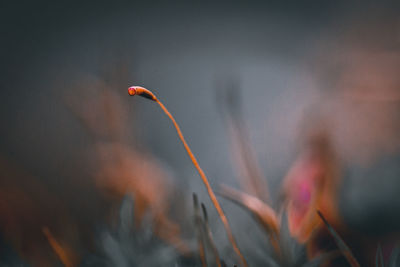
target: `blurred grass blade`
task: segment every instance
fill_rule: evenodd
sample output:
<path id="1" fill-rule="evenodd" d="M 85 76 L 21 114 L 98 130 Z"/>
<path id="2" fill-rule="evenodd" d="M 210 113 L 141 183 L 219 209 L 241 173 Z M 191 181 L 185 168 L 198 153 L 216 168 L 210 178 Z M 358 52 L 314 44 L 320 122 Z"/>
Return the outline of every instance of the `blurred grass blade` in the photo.
<path id="1" fill-rule="evenodd" d="M 326 226 L 329 232 L 334 239 L 335 242 L 342 253 L 346 258 L 349 263 L 352 267 L 360 267 L 360 265 L 349 248 L 342 239 L 328 222 L 319 210 L 316 211 Z"/>
<path id="2" fill-rule="evenodd" d="M 341 252 L 337 250 L 336 250 L 334 251 L 333 251 L 321 254 L 314 258 L 310 261 L 301 266 L 304 267 L 315 267 L 324 266 L 323 264 L 332 260 L 340 256 L 341 254 Z"/>
<path id="3" fill-rule="evenodd" d="M 263 202 L 259 199 L 246 193 L 237 190 L 231 187 L 225 185 L 221 185 L 221 190 L 219 193 L 221 196 L 233 202 L 238 204 L 248 210 L 251 214 L 257 218 L 265 230 L 270 233 L 279 233 L 279 224 L 277 216 L 275 211 L 267 204 Z"/>
<path id="4" fill-rule="evenodd" d="M 205 232 L 205 239 L 207 244 L 211 249 L 212 253 L 216 263 L 216 266 L 221 267 L 221 263 L 218 251 L 214 242 L 210 228 L 208 222 L 208 216 L 207 211 L 204 204 L 202 202 L 201 205 L 204 219 L 203 224 Z"/>
<path id="5" fill-rule="evenodd" d="M 205 254 L 204 233 L 202 225 L 202 219 L 200 215 L 200 211 L 199 206 L 197 195 L 193 193 L 193 202 L 195 214 L 194 217 L 195 224 L 197 235 L 198 242 L 199 256 L 202 263 L 202 267 L 207 267 L 206 256 Z"/>
<path id="6" fill-rule="evenodd" d="M 199 250 L 199 254 L 203 267 L 208 266 L 214 266 L 221 267 L 221 262 L 218 251 L 214 242 L 210 228 L 208 224 L 208 216 L 207 211 L 205 206 L 202 202 L 201 205 L 203 216 L 202 218 L 200 212 L 200 207 L 198 199 L 196 194 L 193 194 L 193 201 L 195 213 L 195 222 L 197 233 L 198 244 Z"/>
<path id="7" fill-rule="evenodd" d="M 379 243 L 377 249 L 376 253 L 375 266 L 378 267 L 384 267 L 384 262 L 382 252 L 381 246 Z"/>
<path id="8" fill-rule="evenodd" d="M 225 185 L 221 185 L 221 190 L 219 193 L 221 196 L 233 202 L 238 204 L 248 210 L 257 220 L 268 235 L 270 239 L 271 244 L 279 257 L 281 254 L 281 249 L 279 243 L 279 221 L 277 217 L 276 213 L 270 206 L 259 199 L 255 197 Z"/>
<path id="9" fill-rule="evenodd" d="M 217 87 L 227 87 L 218 97 L 219 99 L 223 99 L 221 107 L 222 107 L 221 111 L 229 129 L 229 134 L 231 137 L 232 154 L 234 159 L 234 165 L 237 169 L 239 174 L 238 177 L 241 187 L 245 192 L 253 195 L 265 202 L 269 202 L 269 192 L 268 185 L 257 158 L 256 152 L 250 141 L 250 135 L 246 126 L 241 103 L 241 91 L 237 81 L 232 80 L 223 85 Z"/>
<path id="10" fill-rule="evenodd" d="M 389 267 L 396 267 L 400 265 L 399 259 L 400 253 L 400 248 L 399 244 L 397 244 L 392 251 L 389 260 Z"/>
<path id="11" fill-rule="evenodd" d="M 74 265 L 70 259 L 68 254 L 65 249 L 54 237 L 50 231 L 47 227 L 43 227 L 42 230 L 43 233 L 47 239 L 50 245 L 54 252 L 65 267 L 73 267 Z"/>

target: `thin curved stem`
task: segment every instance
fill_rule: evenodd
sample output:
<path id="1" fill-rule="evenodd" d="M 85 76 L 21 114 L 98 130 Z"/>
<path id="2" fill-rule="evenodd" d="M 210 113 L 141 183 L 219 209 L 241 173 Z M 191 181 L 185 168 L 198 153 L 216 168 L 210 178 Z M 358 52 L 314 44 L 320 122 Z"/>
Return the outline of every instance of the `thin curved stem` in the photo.
<path id="1" fill-rule="evenodd" d="M 221 206 L 218 201 L 214 192 L 211 187 L 207 178 L 204 172 L 200 166 L 197 160 L 186 141 L 179 126 L 172 115 L 164 105 L 156 98 L 155 100 L 159 105 L 164 112 L 170 119 L 175 127 L 179 137 L 183 144 L 192 162 L 199 174 L 206 188 L 210 198 L 218 213 L 222 221 L 228 237 L 232 245 L 234 250 L 239 257 L 241 262 L 243 266 L 247 266 L 247 263 L 239 248 L 235 239 L 232 233 L 232 231 L 226 216 L 223 211 Z"/>

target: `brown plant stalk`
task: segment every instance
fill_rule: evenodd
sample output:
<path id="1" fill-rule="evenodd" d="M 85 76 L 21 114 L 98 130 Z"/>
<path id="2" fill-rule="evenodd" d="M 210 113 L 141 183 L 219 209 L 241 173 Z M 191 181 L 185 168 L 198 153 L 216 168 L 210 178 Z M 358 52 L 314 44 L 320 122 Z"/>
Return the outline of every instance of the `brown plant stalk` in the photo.
<path id="1" fill-rule="evenodd" d="M 228 237 L 232 245 L 234 250 L 239 257 L 241 262 L 243 266 L 247 266 L 247 263 L 239 248 L 235 239 L 228 221 L 218 201 L 214 192 L 211 187 L 207 178 L 204 172 L 200 166 L 197 160 L 186 141 L 179 126 L 172 115 L 168 110 L 156 96 L 152 92 L 145 88 L 138 86 L 133 86 L 128 89 L 129 96 L 139 95 L 154 101 L 159 105 L 165 114 L 169 117 L 173 124 L 176 129 L 177 133 L 187 152 L 192 162 L 199 174 L 206 188 L 210 198 L 218 213 L 222 221 Z"/>

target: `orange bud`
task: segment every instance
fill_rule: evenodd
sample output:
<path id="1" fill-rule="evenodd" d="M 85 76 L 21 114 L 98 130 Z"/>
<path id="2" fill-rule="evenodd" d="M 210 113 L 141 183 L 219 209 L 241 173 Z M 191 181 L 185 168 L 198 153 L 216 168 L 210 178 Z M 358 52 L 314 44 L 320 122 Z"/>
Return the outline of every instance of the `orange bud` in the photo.
<path id="1" fill-rule="evenodd" d="M 156 101 L 156 98 L 154 94 L 149 90 L 143 87 L 139 86 L 132 86 L 128 88 L 128 93 L 130 96 L 139 95 L 143 97 L 147 98 L 151 100 Z"/>

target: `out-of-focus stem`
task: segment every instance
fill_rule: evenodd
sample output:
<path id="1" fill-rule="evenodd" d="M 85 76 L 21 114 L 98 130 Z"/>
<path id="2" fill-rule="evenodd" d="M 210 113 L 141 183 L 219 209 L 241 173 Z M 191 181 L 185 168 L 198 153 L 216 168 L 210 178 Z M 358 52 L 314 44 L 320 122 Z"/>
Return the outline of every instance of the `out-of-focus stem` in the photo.
<path id="1" fill-rule="evenodd" d="M 65 267 L 72 267 L 74 266 L 67 256 L 67 254 L 64 249 L 53 236 L 50 231 L 47 227 L 43 227 L 42 229 L 43 233 L 46 237 L 49 243 L 53 250 Z"/>

